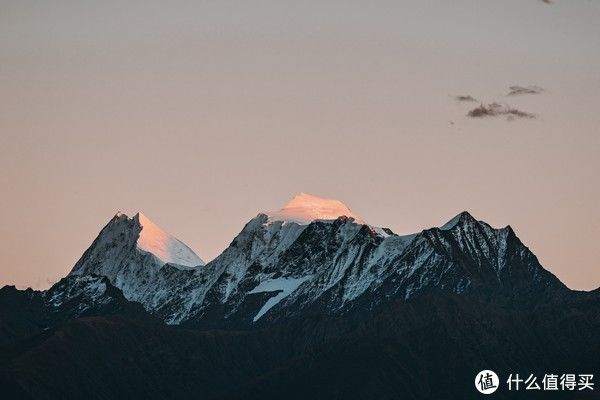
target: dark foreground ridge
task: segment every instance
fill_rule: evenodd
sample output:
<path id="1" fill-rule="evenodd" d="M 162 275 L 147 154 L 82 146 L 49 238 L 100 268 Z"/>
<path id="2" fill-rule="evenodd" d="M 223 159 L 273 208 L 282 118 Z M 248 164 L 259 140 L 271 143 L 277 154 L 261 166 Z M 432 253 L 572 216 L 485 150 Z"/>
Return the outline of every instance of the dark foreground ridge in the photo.
<path id="1" fill-rule="evenodd" d="M 486 368 L 493 368 L 499 375 L 578 371 L 582 373 L 598 373 L 600 314 L 597 300 L 581 300 L 561 308 L 543 307 L 533 312 L 514 311 L 483 304 L 455 294 L 436 292 L 423 295 L 409 301 L 391 304 L 367 320 L 357 322 L 318 317 L 292 321 L 266 329 L 247 331 L 203 331 L 183 329 L 115 316 L 92 316 L 72 319 L 56 327 L 2 348 L 0 370 L 3 398 L 103 398 L 304 399 L 308 398 L 393 399 L 441 399 L 466 398 L 477 394 L 472 384 L 475 373 Z M 505 388 L 494 394 L 496 398 L 514 398 Z M 579 398 L 597 398 L 591 393 L 578 393 Z"/>

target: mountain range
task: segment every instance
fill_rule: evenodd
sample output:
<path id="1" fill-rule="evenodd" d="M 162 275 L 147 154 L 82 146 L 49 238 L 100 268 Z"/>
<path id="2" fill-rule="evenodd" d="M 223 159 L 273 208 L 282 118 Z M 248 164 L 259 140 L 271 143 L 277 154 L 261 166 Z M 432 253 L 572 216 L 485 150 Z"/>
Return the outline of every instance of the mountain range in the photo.
<path id="1" fill-rule="evenodd" d="M 117 212 L 67 275 L 47 291 L 19 290 L 8 285 L 0 290 L 0 380 L 7 394 L 21 398 L 345 398 L 462 398 L 477 394 L 472 382 L 479 369 L 494 369 L 499 375 L 573 371 L 583 373 L 598 372 L 600 351 L 600 289 L 589 292 L 571 290 L 545 268 L 509 227 L 495 229 L 464 211 L 441 226 L 410 235 L 396 235 L 392 230 L 368 224 L 341 202 L 301 193 L 279 211 L 260 213 L 248 222 L 223 252 L 208 264 L 181 242 L 140 213 L 131 217 Z M 515 394 L 499 389 L 497 398 L 510 398 Z"/>

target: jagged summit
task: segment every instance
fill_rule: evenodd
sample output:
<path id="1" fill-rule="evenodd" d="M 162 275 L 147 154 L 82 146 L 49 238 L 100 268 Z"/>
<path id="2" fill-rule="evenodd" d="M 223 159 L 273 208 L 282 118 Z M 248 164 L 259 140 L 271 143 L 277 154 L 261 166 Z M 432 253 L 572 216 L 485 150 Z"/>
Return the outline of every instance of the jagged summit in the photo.
<path id="1" fill-rule="evenodd" d="M 131 218 L 119 211 L 111 219 L 74 267 L 70 274 L 94 274 L 103 275 L 111 278 L 128 271 L 125 267 L 144 264 L 147 268 L 158 269 L 167 264 L 175 264 L 186 267 L 194 267 L 204 265 L 203 261 L 185 244 L 163 230 L 142 213 L 137 213 Z"/>
<path id="2" fill-rule="evenodd" d="M 441 230 L 450 231 L 457 227 L 474 226 L 482 226 L 492 230 L 504 230 L 508 232 L 514 232 L 511 226 L 507 225 L 502 228 L 495 228 L 486 222 L 478 219 L 471 214 L 467 211 L 462 211 L 443 225 L 438 228 Z"/>
<path id="3" fill-rule="evenodd" d="M 122 290 L 124 296 L 129 300 L 138 301 L 151 310 L 164 303 L 171 291 L 176 292 L 176 285 L 164 287 L 159 284 L 163 278 L 163 273 L 175 276 L 180 272 L 184 273 L 193 268 L 205 264 L 188 246 L 164 231 L 143 214 L 139 213 L 130 218 L 126 214 L 117 213 L 108 223 L 72 269 L 69 275 L 94 275 L 107 277 L 113 285 Z"/>
<path id="4" fill-rule="evenodd" d="M 266 213 L 269 217 L 269 221 L 275 221 L 294 222 L 300 224 L 308 224 L 316 220 L 334 220 L 342 216 L 353 218 L 358 224 L 364 224 L 364 221 L 350 210 L 348 206 L 336 199 L 327 199 L 305 193 L 301 193 L 296 196 L 280 210 Z"/>
<path id="5" fill-rule="evenodd" d="M 462 223 L 478 222 L 477 221 L 468 211 L 462 211 L 439 228 L 439 229 L 444 230 L 449 230 Z"/>

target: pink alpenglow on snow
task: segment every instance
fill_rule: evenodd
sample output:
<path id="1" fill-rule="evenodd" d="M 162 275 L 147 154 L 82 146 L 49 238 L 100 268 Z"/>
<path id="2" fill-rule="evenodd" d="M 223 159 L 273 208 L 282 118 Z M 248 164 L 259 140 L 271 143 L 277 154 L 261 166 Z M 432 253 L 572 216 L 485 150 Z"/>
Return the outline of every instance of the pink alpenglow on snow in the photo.
<path id="1" fill-rule="evenodd" d="M 277 221 L 292 222 L 300 224 L 308 224 L 316 220 L 334 220 L 342 216 L 353 218 L 357 223 L 362 224 L 366 223 L 362 219 L 352 212 L 345 204 L 338 200 L 322 198 L 304 193 L 297 194 L 282 210 L 267 213 L 270 221 Z"/>
<path id="2" fill-rule="evenodd" d="M 142 228 L 137 243 L 137 247 L 141 250 L 153 254 L 163 262 L 175 264 L 190 267 L 200 266 L 205 264 L 196 253 L 183 243 L 163 230 L 149 219 L 143 213 L 139 213 L 135 216 Z"/>

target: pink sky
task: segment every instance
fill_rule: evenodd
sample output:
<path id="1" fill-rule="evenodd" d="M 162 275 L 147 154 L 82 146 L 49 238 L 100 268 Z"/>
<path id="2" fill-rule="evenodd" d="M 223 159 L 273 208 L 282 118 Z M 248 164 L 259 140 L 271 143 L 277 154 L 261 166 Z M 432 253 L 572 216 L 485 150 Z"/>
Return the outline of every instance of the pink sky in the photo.
<path id="1" fill-rule="evenodd" d="M 3 260 L 0 283 L 43 288 L 65 275 L 117 209 L 132 215 L 139 210 L 195 250 L 206 262 L 214 258 L 258 211 L 279 209 L 300 191 L 340 199 L 368 223 L 406 234 L 441 225 L 463 209 L 499 228 L 510 224 L 548 269 L 572 288 L 591 289 L 600 286 L 600 207 L 600 124 L 600 2 L 558 0 L 553 6 L 534 0 L 427 2 L 422 1 L 324 2 L 261 1 L 245 4 L 226 0 L 206 3 L 168 2 L 3 2 L 0 14 L 0 184 L 3 189 L 0 207 L 0 248 Z M 455 102 L 454 95 L 470 95 L 487 103 L 499 101 L 538 115 L 532 120 L 469 119 L 464 116 L 473 105 Z M 510 85 L 537 85 L 546 89 L 541 95 L 505 97 Z"/>

